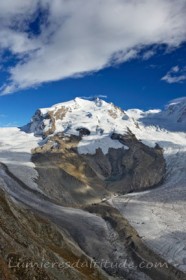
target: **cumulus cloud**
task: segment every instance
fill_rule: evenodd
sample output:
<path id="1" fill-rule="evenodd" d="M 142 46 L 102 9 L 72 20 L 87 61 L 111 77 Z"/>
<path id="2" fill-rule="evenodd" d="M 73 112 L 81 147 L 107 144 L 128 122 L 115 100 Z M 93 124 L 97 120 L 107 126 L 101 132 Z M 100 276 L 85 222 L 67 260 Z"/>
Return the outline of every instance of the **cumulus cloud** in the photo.
<path id="1" fill-rule="evenodd" d="M 177 66 L 172 67 L 167 73 L 161 80 L 163 80 L 170 84 L 175 83 L 180 83 L 186 80 L 186 67 L 180 68 L 177 64 Z"/>
<path id="2" fill-rule="evenodd" d="M 169 47 L 177 47 L 186 40 L 186 23 L 185 19 L 186 5 L 186 0 L 143 0 L 139 1 L 135 0 L 96 0 L 92 1 L 82 0 L 34 0 L 30 1 L 20 0 L 8 0 L 0 2 L 0 22 L 1 26 L 0 39 L 0 51 L 9 50 L 16 59 L 16 64 L 8 69 L 9 79 L 2 85 L 1 90 L 2 94 L 8 94 L 18 90 L 39 85 L 46 82 L 55 81 L 69 77 L 75 77 L 84 75 L 87 73 L 97 71 L 111 65 L 121 63 L 140 56 L 141 51 L 147 47 L 153 45 L 165 44 Z M 155 53 L 149 50 L 142 58 L 147 59 Z M 37 27 L 37 32 L 29 26 L 34 22 Z M 41 21 L 38 17 L 38 10 L 40 15 Z"/>

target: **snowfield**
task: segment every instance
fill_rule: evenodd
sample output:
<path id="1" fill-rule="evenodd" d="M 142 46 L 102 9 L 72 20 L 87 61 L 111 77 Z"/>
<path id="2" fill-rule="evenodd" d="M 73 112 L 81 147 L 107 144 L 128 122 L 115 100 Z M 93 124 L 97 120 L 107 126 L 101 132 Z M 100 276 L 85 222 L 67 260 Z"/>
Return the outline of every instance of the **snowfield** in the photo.
<path id="1" fill-rule="evenodd" d="M 39 137 L 35 137 L 33 133 L 32 134 L 28 134 L 22 131 L 18 128 L 13 127 L 11 128 L 0 128 L 0 162 L 6 164 L 11 172 L 28 186 L 34 189 L 38 189 L 38 185 L 34 182 L 38 175 L 35 169 L 34 170 L 34 165 L 31 161 L 31 150 L 38 146 L 38 142 L 41 140 Z"/>

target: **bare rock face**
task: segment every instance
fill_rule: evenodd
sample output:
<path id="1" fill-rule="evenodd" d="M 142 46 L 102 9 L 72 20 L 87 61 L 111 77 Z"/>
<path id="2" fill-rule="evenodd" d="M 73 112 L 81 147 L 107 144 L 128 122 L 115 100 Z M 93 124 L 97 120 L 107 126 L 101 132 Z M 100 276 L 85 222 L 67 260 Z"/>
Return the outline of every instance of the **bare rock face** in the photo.
<path id="1" fill-rule="evenodd" d="M 101 150 L 97 150 L 96 155 L 84 155 L 83 157 L 100 178 L 106 183 L 106 188 L 110 191 L 122 193 L 122 194 L 133 191 L 141 190 L 155 186 L 160 183 L 163 179 L 165 172 L 165 161 L 164 161 L 162 149 L 157 146 L 155 148 L 151 148 L 138 141 L 134 135 L 129 132 L 128 135 L 124 135 L 124 136 L 114 133 L 111 136 L 112 139 L 119 140 L 123 144 L 128 146 L 130 148 L 128 150 L 120 149 L 109 149 L 108 154 L 104 155 Z"/>
<path id="2" fill-rule="evenodd" d="M 119 149 L 109 148 L 108 154 L 104 154 L 101 149 L 97 149 L 95 154 L 78 154 L 77 146 L 82 136 L 72 136 L 58 135 L 54 137 L 43 146 L 35 150 L 32 159 L 36 166 L 39 176 L 38 183 L 43 189 L 47 193 L 59 202 L 65 205 L 83 205 L 97 202 L 116 193 L 123 194 L 133 191 L 138 191 L 153 187 L 159 184 L 164 178 L 166 168 L 162 150 L 158 145 L 154 148 L 150 148 L 142 143 L 129 131 L 127 135 L 121 135 L 114 133 L 110 137 L 114 140 L 118 140 L 124 145 L 129 147 L 129 149 Z"/>
<path id="3" fill-rule="evenodd" d="M 24 131 L 31 132 L 35 132 L 33 133 L 37 136 L 41 136 L 44 138 L 45 138 L 49 135 L 53 134 L 56 129 L 56 120 L 63 120 L 63 119 L 68 111 L 69 109 L 62 106 L 61 107 L 54 111 L 50 110 L 48 110 L 45 112 L 42 111 L 42 109 L 38 109 L 35 113 L 31 120 L 31 121 L 27 126 L 22 128 Z"/>
<path id="4" fill-rule="evenodd" d="M 82 156 L 77 153 L 77 146 L 81 138 L 76 136 L 66 136 L 61 134 L 54 137 L 44 145 L 38 148 L 33 151 L 32 161 L 34 162 L 39 175 L 37 182 L 42 189 L 52 198 L 66 206 L 78 206 L 91 203 L 98 202 L 108 193 L 105 187 L 105 182 L 97 176 L 96 172 L 93 169 Z"/>
<path id="5" fill-rule="evenodd" d="M 153 148 L 147 146 L 138 140 L 137 139 L 134 134 L 129 131 L 127 135 L 122 135 L 114 133 L 111 136 L 112 139 L 117 139 L 123 144 L 128 146 L 129 150 L 125 151 L 125 152 L 121 159 L 122 173 L 119 184 L 117 183 L 120 192 L 124 192 L 122 186 L 126 186 L 126 188 L 130 187 L 129 191 L 138 191 L 155 186 L 162 182 L 165 174 L 166 168 L 165 161 L 163 155 L 163 150 L 157 145 Z M 112 164 L 116 161 L 112 160 Z M 111 186 L 115 186 L 112 183 Z"/>
<path id="6" fill-rule="evenodd" d="M 90 135 L 90 131 L 86 128 L 81 127 L 76 129 L 78 132 L 79 130 L 79 136 L 82 137 L 84 135 Z"/>

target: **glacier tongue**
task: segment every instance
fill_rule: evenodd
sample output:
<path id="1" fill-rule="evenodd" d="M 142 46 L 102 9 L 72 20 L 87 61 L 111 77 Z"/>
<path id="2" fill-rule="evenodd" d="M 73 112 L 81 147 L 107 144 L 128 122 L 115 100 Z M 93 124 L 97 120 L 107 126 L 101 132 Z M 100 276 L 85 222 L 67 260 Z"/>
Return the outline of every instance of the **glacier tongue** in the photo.
<path id="1" fill-rule="evenodd" d="M 129 116 L 134 118 L 139 127 L 131 128 L 132 132 L 147 145 L 154 146 L 157 142 L 163 149 L 167 167 L 167 172 L 164 184 L 160 187 L 156 189 L 143 192 L 130 194 L 112 199 L 112 205 L 118 208 L 129 221 L 149 247 L 164 258 L 168 262 L 174 265 L 186 273 L 185 251 L 186 237 L 185 233 L 186 229 L 185 215 L 186 209 L 186 189 L 185 185 L 186 179 L 186 134 L 185 99 L 180 102 L 173 102 L 163 111 L 158 111 L 144 112 L 137 110 L 130 110 L 126 112 Z M 181 122 L 179 120 L 182 115 Z"/>

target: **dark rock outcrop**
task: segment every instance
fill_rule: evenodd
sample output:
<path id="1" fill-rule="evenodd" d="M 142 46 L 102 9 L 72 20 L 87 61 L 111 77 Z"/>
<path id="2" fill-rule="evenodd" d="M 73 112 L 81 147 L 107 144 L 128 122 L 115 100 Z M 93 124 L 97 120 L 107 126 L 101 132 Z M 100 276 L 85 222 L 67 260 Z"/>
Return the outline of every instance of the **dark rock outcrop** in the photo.
<path id="1" fill-rule="evenodd" d="M 116 149 L 110 148 L 107 154 L 103 154 L 102 149 L 97 149 L 95 154 L 78 154 L 77 145 L 81 138 L 76 136 L 60 137 L 56 136 L 51 139 L 57 143 L 56 148 L 48 143 L 42 147 L 35 150 L 32 159 L 39 174 L 38 184 L 42 187 L 44 191 L 61 203 L 65 205 L 83 205 L 101 201 L 104 197 L 108 197 L 115 193 L 124 194 L 133 191 L 138 191 L 154 187 L 161 183 L 164 177 L 166 169 L 165 162 L 162 149 L 157 145 L 153 148 L 147 146 L 140 142 L 130 131 L 125 135 L 121 135 L 114 133 L 110 137 L 114 140 L 118 140 L 130 149 Z"/>
<path id="2" fill-rule="evenodd" d="M 76 129 L 79 133 L 80 138 L 81 137 L 85 135 L 86 137 L 86 135 L 90 135 L 90 132 L 87 128 L 81 127 Z"/>

